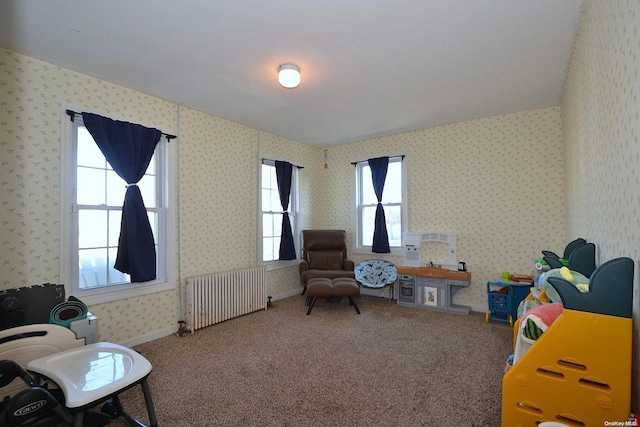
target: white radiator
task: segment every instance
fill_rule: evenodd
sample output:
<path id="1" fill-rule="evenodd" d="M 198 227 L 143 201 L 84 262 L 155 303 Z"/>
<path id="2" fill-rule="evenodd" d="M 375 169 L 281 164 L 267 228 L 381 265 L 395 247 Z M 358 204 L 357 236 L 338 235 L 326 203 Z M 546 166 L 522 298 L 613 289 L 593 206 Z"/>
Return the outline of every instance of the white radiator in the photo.
<path id="1" fill-rule="evenodd" d="M 186 279 L 186 326 L 193 332 L 198 329 L 236 317 L 267 308 L 267 301 L 265 277 L 265 266 L 259 266 L 244 269 L 190 277 Z"/>

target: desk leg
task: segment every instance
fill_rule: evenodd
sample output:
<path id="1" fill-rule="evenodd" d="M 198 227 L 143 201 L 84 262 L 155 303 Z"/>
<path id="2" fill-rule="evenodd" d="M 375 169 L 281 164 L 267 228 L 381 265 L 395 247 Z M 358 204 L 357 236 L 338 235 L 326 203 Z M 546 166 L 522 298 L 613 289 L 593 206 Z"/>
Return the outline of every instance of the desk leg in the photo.
<path id="1" fill-rule="evenodd" d="M 141 385 L 143 392 L 145 401 L 147 408 L 149 418 L 149 422 L 151 427 L 157 427 L 157 421 L 154 407 L 150 390 L 147 381 L 146 377 L 141 383 Z"/>

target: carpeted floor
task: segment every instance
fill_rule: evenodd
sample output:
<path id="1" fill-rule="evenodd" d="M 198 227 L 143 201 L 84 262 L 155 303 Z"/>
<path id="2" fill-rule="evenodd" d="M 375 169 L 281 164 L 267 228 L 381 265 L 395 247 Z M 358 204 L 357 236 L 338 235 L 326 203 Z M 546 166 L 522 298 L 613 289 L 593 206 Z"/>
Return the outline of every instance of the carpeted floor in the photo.
<path id="1" fill-rule="evenodd" d="M 135 347 L 154 365 L 149 379 L 159 426 L 459 426 L 496 427 L 500 425 L 501 379 L 507 355 L 511 353 L 512 329 L 504 323 L 485 323 L 483 314 L 477 313 L 465 316 L 389 304 L 386 299 L 362 296 L 358 300 L 362 314 L 358 316 L 346 299 L 336 303 L 318 301 L 311 315 L 307 316 L 303 295 L 275 301 L 270 309 L 217 324 L 182 337 L 173 335 Z M 137 386 L 121 395 L 124 407 L 148 423 L 141 391 Z M 110 425 L 124 425 L 118 420 Z"/>

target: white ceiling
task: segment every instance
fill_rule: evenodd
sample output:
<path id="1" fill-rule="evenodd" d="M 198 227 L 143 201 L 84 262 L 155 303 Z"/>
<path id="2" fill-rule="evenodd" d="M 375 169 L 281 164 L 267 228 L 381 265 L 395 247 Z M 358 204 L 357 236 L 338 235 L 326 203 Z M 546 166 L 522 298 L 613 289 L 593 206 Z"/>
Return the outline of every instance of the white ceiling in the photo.
<path id="1" fill-rule="evenodd" d="M 188 0 L 1 0 L 0 5 L 0 46 L 8 49 L 190 107 L 197 110 L 307 144 L 317 146 L 332 145 L 472 119 L 558 105 L 573 40 L 582 10 L 582 0 Z M 297 89 L 283 89 L 277 82 L 277 69 L 281 63 L 295 63 L 301 68 L 302 82 Z"/>

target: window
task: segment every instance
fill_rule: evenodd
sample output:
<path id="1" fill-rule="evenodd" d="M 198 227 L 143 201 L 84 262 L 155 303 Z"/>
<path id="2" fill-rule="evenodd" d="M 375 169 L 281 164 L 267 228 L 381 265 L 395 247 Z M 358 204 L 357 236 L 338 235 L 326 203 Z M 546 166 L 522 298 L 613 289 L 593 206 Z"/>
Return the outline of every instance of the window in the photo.
<path id="1" fill-rule="evenodd" d="M 168 188 L 166 156 L 167 142 L 163 136 L 159 142 L 144 177 L 139 181 L 138 186 L 141 191 L 154 237 L 156 249 L 157 279 L 151 282 L 131 283 L 129 275 L 116 270 L 114 266 L 117 250 L 126 183 L 111 167 L 83 123 L 81 115 L 75 115 L 72 121 L 65 115 L 63 129 L 63 158 L 61 198 L 62 226 L 61 279 L 68 287 L 67 291 L 87 303 L 99 303 L 173 288 L 173 286 L 157 286 L 167 283 L 171 274 L 167 257 L 169 244 L 169 229 Z"/>
<path id="2" fill-rule="evenodd" d="M 404 192 L 404 163 L 401 157 L 393 157 L 389 159 L 388 169 L 383 194 L 382 204 L 384 208 L 389 242 L 392 253 L 401 254 L 402 235 L 406 222 L 406 208 Z M 356 250 L 371 252 L 373 240 L 376 207 L 378 202 L 374 191 L 370 168 L 367 161 L 356 163 L 356 184 L 355 207 L 356 211 L 355 220 L 356 236 L 355 240 Z"/>
<path id="3" fill-rule="evenodd" d="M 262 258 L 262 262 L 278 261 L 279 256 L 280 238 L 282 231 L 282 206 L 280 201 L 276 175 L 275 161 L 264 159 L 261 165 L 260 193 L 261 219 L 261 236 Z M 298 192 L 298 168 L 294 166 L 293 172 L 289 205 L 287 211 L 290 219 L 294 241 L 299 234 L 297 229 L 299 221 L 297 196 Z M 296 249 L 298 249 L 298 242 L 296 241 Z"/>

